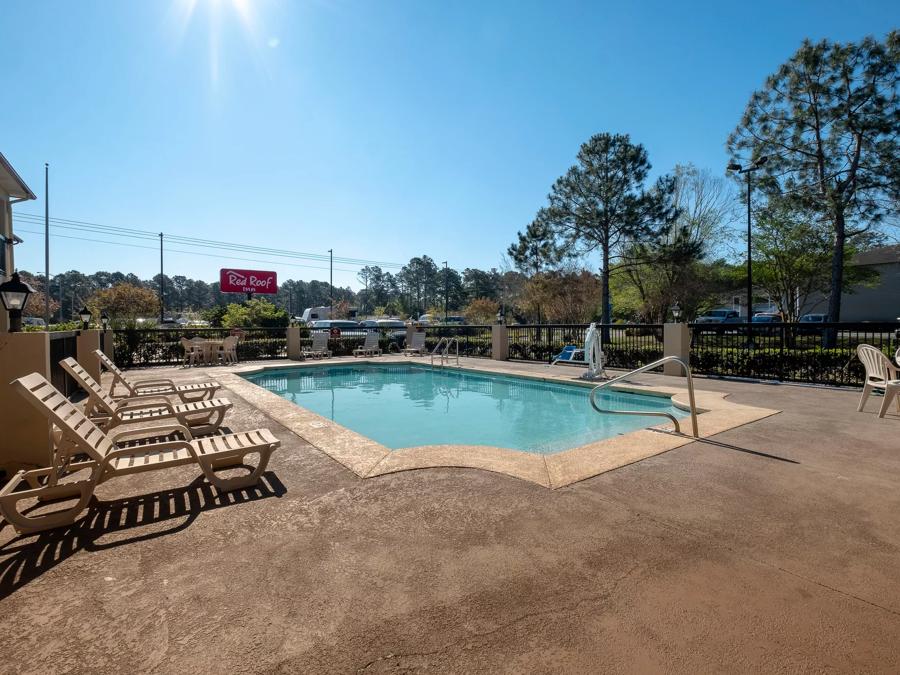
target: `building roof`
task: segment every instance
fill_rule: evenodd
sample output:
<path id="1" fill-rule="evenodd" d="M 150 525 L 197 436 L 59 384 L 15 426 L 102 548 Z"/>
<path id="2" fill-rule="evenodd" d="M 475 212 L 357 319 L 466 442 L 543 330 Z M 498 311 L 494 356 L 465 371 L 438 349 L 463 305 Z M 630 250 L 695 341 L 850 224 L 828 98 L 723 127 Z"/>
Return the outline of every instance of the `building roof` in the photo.
<path id="1" fill-rule="evenodd" d="M 853 264 L 858 265 L 876 265 L 883 264 L 900 263 L 900 244 L 877 247 L 856 255 L 853 260 Z"/>
<path id="2" fill-rule="evenodd" d="M 15 199 L 27 199 L 32 200 L 37 199 L 35 195 L 14 169 L 5 157 L 0 152 L 0 190 Z"/>

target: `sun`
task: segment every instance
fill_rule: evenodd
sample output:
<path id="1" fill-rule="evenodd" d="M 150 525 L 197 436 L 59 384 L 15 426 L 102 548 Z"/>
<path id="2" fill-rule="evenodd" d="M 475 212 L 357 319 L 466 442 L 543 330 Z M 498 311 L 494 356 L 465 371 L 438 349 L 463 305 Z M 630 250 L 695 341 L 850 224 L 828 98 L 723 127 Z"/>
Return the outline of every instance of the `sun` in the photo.
<path id="1" fill-rule="evenodd" d="M 251 0 L 174 0 L 171 13 L 177 45 L 182 44 L 190 26 L 195 20 L 199 20 L 201 14 L 205 14 L 208 22 L 208 43 L 210 79 L 214 86 L 220 79 L 220 54 L 222 47 L 223 27 L 226 21 L 239 24 L 251 46 L 258 50 L 264 45 L 270 48 L 278 47 L 280 40 L 276 37 L 262 39 L 260 31 L 259 10 L 260 2 Z"/>

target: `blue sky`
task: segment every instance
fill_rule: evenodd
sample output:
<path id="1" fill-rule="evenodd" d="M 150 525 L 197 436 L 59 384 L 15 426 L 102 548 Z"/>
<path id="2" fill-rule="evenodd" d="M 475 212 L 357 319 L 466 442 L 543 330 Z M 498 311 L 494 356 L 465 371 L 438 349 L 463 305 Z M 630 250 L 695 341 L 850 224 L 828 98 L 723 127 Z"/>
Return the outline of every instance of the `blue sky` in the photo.
<path id="1" fill-rule="evenodd" d="M 759 2 L 755 3 L 591 2 L 352 2 L 345 0 L 168 0 L 117 2 L 5 0 L 0 31 L 4 100 L 0 108 L 0 149 L 39 196 L 39 201 L 16 206 L 16 213 L 43 213 L 43 162 L 51 164 L 51 216 L 300 251 L 401 263 L 425 253 L 456 268 L 497 266 L 507 246 L 541 206 L 552 182 L 571 165 L 580 143 L 600 131 L 628 133 L 647 148 L 656 173 L 688 161 L 721 174 L 727 160 L 723 145 L 752 91 L 808 37 L 852 41 L 870 33 L 881 36 L 900 22 L 900 6 L 893 2 Z M 118 270 L 150 278 L 159 268 L 155 251 L 52 237 L 51 272 Z M 168 254 L 165 272 L 214 281 L 222 265 L 276 270 L 282 278 L 327 279 L 327 270 L 234 260 L 207 255 Z M 18 267 L 43 270 L 43 239 L 19 224 Z M 334 282 L 358 287 L 353 266 L 339 265 Z M 126 240 L 81 233 L 94 239 Z"/>

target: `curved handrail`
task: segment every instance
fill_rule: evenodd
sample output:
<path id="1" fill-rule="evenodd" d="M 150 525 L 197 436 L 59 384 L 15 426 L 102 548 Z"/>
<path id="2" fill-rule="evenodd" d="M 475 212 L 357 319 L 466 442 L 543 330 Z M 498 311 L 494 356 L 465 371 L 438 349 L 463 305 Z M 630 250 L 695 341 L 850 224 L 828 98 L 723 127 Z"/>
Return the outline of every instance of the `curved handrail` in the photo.
<path id="1" fill-rule="evenodd" d="M 674 356 L 667 356 L 630 372 L 602 383 L 592 389 L 589 399 L 591 405 L 597 412 L 602 413 L 632 415 L 657 416 L 666 417 L 674 423 L 676 433 L 681 433 L 679 420 L 668 412 L 612 410 L 600 408 L 597 404 L 595 399 L 596 393 L 600 390 L 611 386 L 634 375 L 654 369 L 668 362 L 676 362 L 680 364 L 685 372 L 687 380 L 693 437 L 699 438 L 694 391 L 690 367 L 682 358 Z"/>
<path id="2" fill-rule="evenodd" d="M 449 361 L 450 355 L 450 346 L 455 343 L 456 349 L 455 358 L 456 356 L 456 365 L 459 366 L 459 343 L 457 337 L 445 337 L 441 338 L 431 353 L 431 365 L 433 368 L 434 362 L 434 356 L 439 354 L 441 361 L 441 366 L 443 367 L 445 360 Z M 443 352 L 439 351 L 442 345 L 446 345 Z"/>

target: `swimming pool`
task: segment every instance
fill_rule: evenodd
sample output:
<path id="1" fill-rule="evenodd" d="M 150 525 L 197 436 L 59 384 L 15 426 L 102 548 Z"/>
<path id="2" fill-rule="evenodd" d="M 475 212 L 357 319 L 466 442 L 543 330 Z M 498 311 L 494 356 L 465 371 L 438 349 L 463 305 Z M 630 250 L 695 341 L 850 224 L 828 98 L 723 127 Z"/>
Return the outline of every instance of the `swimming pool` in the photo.
<path id="1" fill-rule="evenodd" d="M 248 381 L 394 450 L 417 446 L 442 445 L 470 445 L 491 446 L 547 455 L 665 422 L 659 417 L 604 415 L 596 413 L 587 402 L 590 388 L 513 376 L 449 369 L 433 369 L 419 364 L 357 364 L 277 369 L 243 375 Z M 613 409 L 667 412 L 679 418 L 688 414 L 672 405 L 667 397 L 607 391 L 597 398 L 603 406 Z"/>

